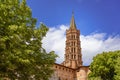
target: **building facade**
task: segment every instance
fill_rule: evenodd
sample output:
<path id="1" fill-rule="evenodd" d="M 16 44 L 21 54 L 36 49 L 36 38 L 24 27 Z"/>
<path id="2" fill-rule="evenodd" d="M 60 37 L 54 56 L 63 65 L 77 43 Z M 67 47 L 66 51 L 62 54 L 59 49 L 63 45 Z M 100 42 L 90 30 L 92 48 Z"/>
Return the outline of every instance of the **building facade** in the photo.
<path id="1" fill-rule="evenodd" d="M 50 79 L 51 80 L 87 80 L 87 75 L 89 74 L 90 70 L 89 71 L 89 66 L 83 66 L 81 49 L 80 33 L 80 30 L 77 29 L 75 22 L 74 15 L 72 15 L 72 18 L 70 23 L 70 27 L 67 31 L 66 29 L 66 41 L 65 54 L 64 56 L 65 60 L 60 64 L 55 63 L 53 67 L 54 71 L 54 73 Z"/>

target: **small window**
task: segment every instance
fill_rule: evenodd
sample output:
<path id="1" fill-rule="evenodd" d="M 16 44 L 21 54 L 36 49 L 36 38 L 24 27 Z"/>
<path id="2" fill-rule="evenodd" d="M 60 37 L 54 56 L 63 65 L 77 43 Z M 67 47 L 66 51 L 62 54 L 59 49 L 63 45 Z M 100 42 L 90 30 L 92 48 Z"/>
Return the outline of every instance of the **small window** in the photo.
<path id="1" fill-rule="evenodd" d="M 57 69 L 57 66 L 56 67 Z"/>

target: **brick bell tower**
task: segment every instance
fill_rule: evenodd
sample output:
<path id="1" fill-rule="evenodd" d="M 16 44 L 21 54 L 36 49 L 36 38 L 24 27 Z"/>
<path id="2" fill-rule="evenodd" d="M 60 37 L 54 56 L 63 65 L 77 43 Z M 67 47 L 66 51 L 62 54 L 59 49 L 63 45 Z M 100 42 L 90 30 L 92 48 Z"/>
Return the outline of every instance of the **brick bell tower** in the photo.
<path id="1" fill-rule="evenodd" d="M 82 58 L 81 49 L 80 36 L 79 38 L 80 34 L 80 30 L 77 30 L 74 18 L 74 14 L 72 14 L 72 19 L 71 20 L 70 27 L 67 31 L 66 29 L 66 41 L 65 56 L 65 62 L 64 60 L 63 65 L 71 68 L 75 68 L 74 69 L 79 67 L 82 66 Z"/>

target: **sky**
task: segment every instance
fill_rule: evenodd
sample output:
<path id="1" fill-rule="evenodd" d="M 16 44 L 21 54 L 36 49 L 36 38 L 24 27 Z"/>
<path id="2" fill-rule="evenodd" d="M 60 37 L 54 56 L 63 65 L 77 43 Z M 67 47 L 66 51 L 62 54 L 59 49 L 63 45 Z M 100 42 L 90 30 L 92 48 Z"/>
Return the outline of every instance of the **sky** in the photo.
<path id="1" fill-rule="evenodd" d="M 57 63 L 61 63 L 64 59 L 65 39 L 66 41 L 65 30 L 69 28 L 70 22 L 72 16 L 72 12 L 74 12 L 74 16 L 77 28 L 78 29 L 79 29 L 81 33 L 80 37 L 81 42 L 82 52 L 83 57 L 82 57 L 84 66 L 85 65 L 89 65 L 92 61 L 93 56 L 104 51 L 109 51 L 120 50 L 120 0 L 27 0 L 27 3 L 30 8 L 31 8 L 33 17 L 37 18 L 37 26 L 41 25 L 40 24 L 40 22 L 43 22 L 47 27 L 48 25 L 49 29 L 48 33 L 44 39 L 43 40 L 43 46 L 48 52 L 52 50 L 56 52 L 55 53 L 59 55 L 59 58 L 57 58 Z"/>

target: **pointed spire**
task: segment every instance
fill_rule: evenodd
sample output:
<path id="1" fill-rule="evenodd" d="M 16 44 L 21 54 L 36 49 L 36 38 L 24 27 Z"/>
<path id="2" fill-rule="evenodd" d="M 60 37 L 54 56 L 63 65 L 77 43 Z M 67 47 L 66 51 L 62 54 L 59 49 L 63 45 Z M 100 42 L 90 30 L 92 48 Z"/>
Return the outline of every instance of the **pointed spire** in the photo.
<path id="1" fill-rule="evenodd" d="M 74 18 L 74 13 L 72 11 L 72 17 L 70 25 L 70 29 L 76 29 L 76 26 Z"/>

